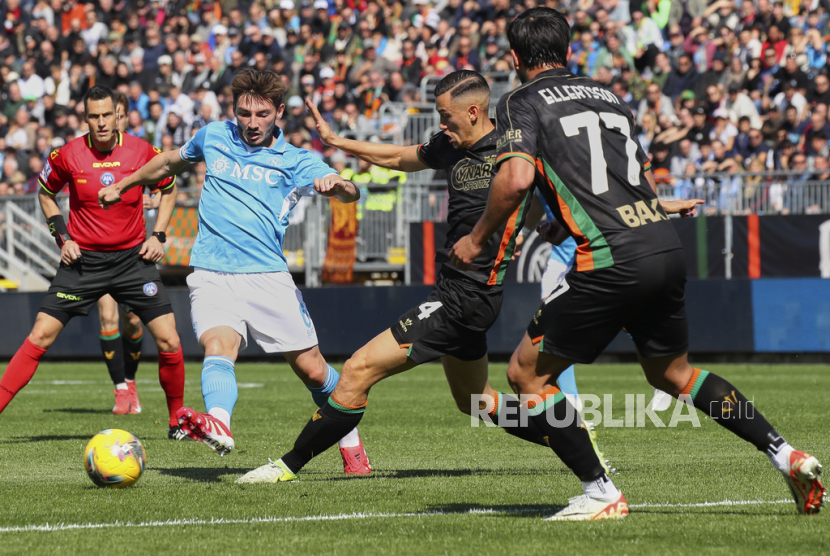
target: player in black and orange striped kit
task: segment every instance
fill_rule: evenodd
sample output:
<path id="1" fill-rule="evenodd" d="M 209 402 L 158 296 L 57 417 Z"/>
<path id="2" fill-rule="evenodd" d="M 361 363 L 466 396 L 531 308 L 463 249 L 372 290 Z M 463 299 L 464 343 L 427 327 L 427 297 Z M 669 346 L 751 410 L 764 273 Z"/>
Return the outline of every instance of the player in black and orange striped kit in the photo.
<path id="1" fill-rule="evenodd" d="M 47 349 L 56 339 L 68 321 L 76 315 L 87 315 L 100 297 L 108 293 L 117 301 L 129 305 L 145 324 L 155 339 L 159 352 L 159 380 L 166 395 L 169 414 L 168 438 L 180 440 L 186 438 L 179 431 L 175 413 L 182 405 L 184 385 L 184 363 L 172 308 L 155 264 L 163 254 L 164 233 L 175 205 L 175 177 L 157 184 L 162 196 L 155 233 L 146 240 L 142 192 L 138 188 L 125 196 L 120 203 L 106 212 L 98 206 L 98 191 L 134 172 L 157 154 L 150 144 L 131 136 L 122 134 L 116 128 L 116 100 L 113 90 L 97 86 L 91 88 L 84 97 L 85 117 L 90 129 L 89 134 L 75 139 L 59 150 L 52 152 L 40 176 L 40 202 L 51 231 L 61 250 L 61 264 L 43 301 L 31 332 L 9 364 L 0 381 L 0 413 L 4 410 L 16 393 L 28 383 Z M 69 222 L 67 226 L 54 197 L 69 184 L 70 204 Z"/>
<path id="2" fill-rule="evenodd" d="M 574 411 L 556 386 L 556 377 L 573 363 L 591 363 L 624 326 L 633 339 L 646 377 L 653 386 L 676 396 L 688 395 L 692 403 L 718 423 L 764 452 L 785 478 L 801 513 L 818 513 L 825 493 L 818 477 L 821 467 L 815 457 L 792 448 L 754 408 L 748 412 L 746 398 L 731 384 L 715 374 L 694 368 L 688 362 L 688 331 L 685 310 L 685 262 L 680 242 L 653 190 L 653 177 L 636 139 L 632 115 L 619 98 L 590 79 L 573 76 L 564 68 L 569 54 L 570 29 L 564 15 L 545 7 L 525 11 L 507 27 L 515 66 L 524 84 L 503 97 L 496 110 L 499 139 L 498 173 L 494 177 L 487 209 L 470 235 L 458 240 L 450 256 L 457 267 L 468 268 L 489 238 L 520 205 L 539 171 L 545 175 L 546 185 L 539 188 L 558 220 L 577 241 L 576 264 L 538 309 L 510 363 L 507 378 L 519 393 L 538 395 L 538 404 L 528 403 L 530 420 L 549 440 L 550 447 L 581 480 L 584 494 L 571 499 L 568 506 L 547 520 L 591 520 L 626 517 L 628 503 L 604 471 L 591 446 L 588 432 L 566 416 Z"/>

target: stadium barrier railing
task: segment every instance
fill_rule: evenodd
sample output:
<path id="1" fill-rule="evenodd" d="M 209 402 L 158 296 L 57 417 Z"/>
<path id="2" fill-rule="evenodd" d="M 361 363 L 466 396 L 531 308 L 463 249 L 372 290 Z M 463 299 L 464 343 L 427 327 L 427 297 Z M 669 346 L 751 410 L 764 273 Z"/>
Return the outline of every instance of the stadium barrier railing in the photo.
<path id="1" fill-rule="evenodd" d="M 355 268 L 357 272 L 394 273 L 399 281 L 410 283 L 407 251 L 409 244 L 409 224 L 426 221 L 446 222 L 448 206 L 448 194 L 445 180 L 434 180 L 435 172 L 408 173 L 406 183 L 370 184 L 362 186 L 366 194 L 361 201 Z M 830 214 L 830 180 L 820 180 L 802 173 L 777 171 L 757 173 L 702 173 L 691 175 L 661 177 L 658 181 L 658 194 L 663 200 L 701 198 L 706 202 L 699 210 L 700 214 L 725 216 L 727 220 L 733 215 L 814 214 Z M 22 283 L 19 287 L 31 290 L 45 289 L 59 263 L 59 253 L 45 225 L 36 194 L 0 197 L 0 276 Z M 321 197 L 303 198 L 290 216 L 290 224 L 285 236 L 284 247 L 291 271 L 300 275 L 307 286 L 320 286 L 330 217 L 327 199 Z M 410 131 L 399 131 L 408 141 L 415 142 L 432 131 L 427 123 L 434 114 L 412 114 L 417 122 Z M 178 202 L 182 206 L 198 205 L 198 190 L 180 189 Z M 57 197 L 64 214 L 68 214 L 68 196 L 62 195 Z"/>

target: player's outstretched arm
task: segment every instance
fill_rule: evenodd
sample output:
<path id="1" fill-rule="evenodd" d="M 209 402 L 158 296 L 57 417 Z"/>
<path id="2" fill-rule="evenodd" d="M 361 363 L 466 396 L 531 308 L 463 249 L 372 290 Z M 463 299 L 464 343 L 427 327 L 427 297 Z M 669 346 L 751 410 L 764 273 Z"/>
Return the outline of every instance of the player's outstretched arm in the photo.
<path id="1" fill-rule="evenodd" d="M 667 214 L 679 214 L 681 218 L 695 216 L 696 212 L 696 206 L 704 204 L 706 202 L 701 199 L 690 199 L 688 200 L 660 201 L 661 206 Z"/>
<path id="2" fill-rule="evenodd" d="M 378 166 L 401 171 L 414 172 L 429 168 L 417 156 L 417 146 L 402 147 L 397 145 L 373 143 L 353 140 L 340 137 L 332 131 L 327 122 L 323 119 L 311 100 L 307 97 L 305 101 L 308 110 L 315 120 L 316 126 L 321 139 L 326 145 L 339 149 L 351 155 Z"/>
<path id="3" fill-rule="evenodd" d="M 138 185 L 149 185 L 157 183 L 176 174 L 186 167 L 190 163 L 181 158 L 180 151 L 176 149 L 158 154 L 136 172 L 116 183 L 101 189 L 98 193 L 99 206 L 103 208 L 119 202 L 123 193 Z"/>
<path id="4" fill-rule="evenodd" d="M 486 210 L 470 234 L 460 239 L 453 247 L 450 253 L 450 258 L 453 265 L 460 269 L 465 270 L 470 268 L 473 261 L 488 241 L 510 217 L 519 206 L 533 185 L 536 171 L 535 166 L 525 159 L 520 157 L 513 157 L 506 160 L 501 166 L 491 185 Z"/>
<path id="5" fill-rule="evenodd" d="M 353 182 L 345 179 L 336 174 L 331 174 L 321 178 L 314 178 L 314 189 L 321 195 L 328 197 L 337 197 L 341 202 L 348 203 L 356 202 L 360 197 L 360 192 Z"/>
<path id="6" fill-rule="evenodd" d="M 688 199 L 690 200 L 660 201 L 661 206 L 666 214 L 679 214 L 681 218 L 696 216 L 696 206 L 706 203 L 700 199 Z M 651 170 L 646 170 L 645 175 L 654 193 L 657 194 L 657 186 Z"/>

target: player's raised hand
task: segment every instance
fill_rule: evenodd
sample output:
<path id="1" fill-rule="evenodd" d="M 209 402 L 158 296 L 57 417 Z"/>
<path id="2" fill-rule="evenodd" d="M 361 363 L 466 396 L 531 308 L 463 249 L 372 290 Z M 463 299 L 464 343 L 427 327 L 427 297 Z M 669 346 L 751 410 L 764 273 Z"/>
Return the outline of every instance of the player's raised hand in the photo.
<path id="1" fill-rule="evenodd" d="M 108 207 L 121 201 L 121 195 L 116 183 L 98 190 L 98 205 L 105 210 L 108 210 Z"/>
<path id="2" fill-rule="evenodd" d="M 331 129 L 326 121 L 322 117 L 310 98 L 306 97 L 305 103 L 308 110 L 315 120 L 316 128 L 323 143 L 327 145 L 331 145 L 330 142 L 336 135 Z"/>
<path id="3" fill-rule="evenodd" d="M 66 240 L 61 248 L 61 262 L 67 265 L 71 265 L 77 262 L 81 259 L 81 252 L 78 244 L 72 240 Z"/>
<path id="4" fill-rule="evenodd" d="M 667 214 L 679 214 L 681 218 L 695 216 L 696 212 L 696 206 L 706 203 L 705 201 L 700 199 L 690 199 L 688 200 L 660 201 L 661 206 Z"/>
<path id="5" fill-rule="evenodd" d="M 482 247 L 474 243 L 470 235 L 466 235 L 459 240 L 452 248 L 449 254 L 451 264 L 455 267 L 461 270 L 467 270 L 475 268 L 472 264 L 481 251 Z"/>
<path id="6" fill-rule="evenodd" d="M 331 174 L 322 178 L 314 178 L 314 189 L 321 195 L 328 197 L 333 197 L 346 191 L 346 187 L 350 182 L 336 174 Z"/>
<path id="7" fill-rule="evenodd" d="M 155 263 L 161 260 L 164 254 L 163 244 L 154 236 L 152 236 L 144 242 L 138 254 L 145 260 Z"/>

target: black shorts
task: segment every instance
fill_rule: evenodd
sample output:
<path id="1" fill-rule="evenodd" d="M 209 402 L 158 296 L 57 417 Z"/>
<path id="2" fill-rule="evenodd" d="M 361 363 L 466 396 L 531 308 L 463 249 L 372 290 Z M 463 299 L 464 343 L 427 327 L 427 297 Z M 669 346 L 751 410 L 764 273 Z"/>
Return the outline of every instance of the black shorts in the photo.
<path id="1" fill-rule="evenodd" d="M 73 265 L 61 264 L 42 302 L 39 311 L 54 317 L 65 324 L 76 315 L 87 315 L 103 294 L 110 294 L 119 304 L 128 306 L 145 324 L 158 317 L 172 312 L 171 304 L 155 264 L 139 257 L 140 245 L 130 249 L 114 251 L 93 251 L 81 250 L 81 260 Z"/>
<path id="2" fill-rule="evenodd" d="M 487 355 L 487 344 L 486 331 L 496 322 L 502 303 L 502 288 L 481 284 L 445 267 L 439 274 L 434 288 L 424 303 L 401 316 L 391 328 L 392 333 L 399 345 L 408 348 L 407 356 L 415 363 L 421 364 L 449 355 L 464 361 L 475 361 Z"/>
<path id="3" fill-rule="evenodd" d="M 545 299 L 527 329 L 529 336 L 540 351 L 583 364 L 592 363 L 623 327 L 630 334 L 642 357 L 649 358 L 682 354 L 688 351 L 688 328 L 684 303 L 685 297 L 686 268 L 683 251 L 679 249 L 653 255 L 607 268 L 583 272 L 570 271 L 561 284 Z"/>

